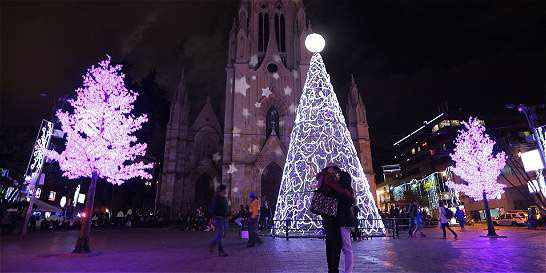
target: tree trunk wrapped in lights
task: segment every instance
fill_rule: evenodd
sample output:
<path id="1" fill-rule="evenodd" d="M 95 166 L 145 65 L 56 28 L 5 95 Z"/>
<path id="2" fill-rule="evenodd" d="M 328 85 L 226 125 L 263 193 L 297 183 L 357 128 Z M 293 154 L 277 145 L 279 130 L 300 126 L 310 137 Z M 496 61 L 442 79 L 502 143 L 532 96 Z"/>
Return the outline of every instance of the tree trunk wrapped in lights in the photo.
<path id="1" fill-rule="evenodd" d="M 360 211 L 358 215 L 358 219 L 364 219 L 360 226 L 365 233 L 383 232 L 383 225 L 373 198 L 344 118 L 320 54 L 317 52 L 312 56 L 305 84 L 296 113 L 295 124 L 292 132 L 286 161 L 283 172 L 281 185 L 274 218 L 275 222 L 275 235 L 281 236 L 286 235 L 287 225 L 293 235 L 315 235 L 322 227 L 319 216 L 309 210 L 313 192 L 317 187 L 317 181 L 314 176 L 331 163 L 337 164 L 341 169 L 351 174 L 353 180 L 352 185 L 355 191 L 357 205 Z"/>
<path id="2" fill-rule="evenodd" d="M 492 223 L 487 197 L 499 198 L 504 191 L 505 185 L 497 183 L 497 179 L 505 165 L 506 160 L 506 156 L 504 152 L 500 152 L 493 156 L 493 150 L 495 143 L 485 132 L 485 128 L 480 120 L 471 117 L 468 122 L 462 122 L 465 128 L 459 131 L 459 134 L 455 141 L 455 146 L 454 153 L 450 154 L 451 158 L 455 162 L 455 166 L 451 169 L 453 173 L 466 182 L 462 183 L 456 183 L 452 181 L 448 182 L 448 186 L 457 191 L 462 192 L 469 197 L 475 200 L 483 200 L 488 227 L 488 236 L 493 237 L 497 236 Z"/>
<path id="3" fill-rule="evenodd" d="M 56 114 L 66 135 L 66 144 L 64 152 L 47 151 L 47 155 L 58 162 L 64 176 L 73 179 L 81 177 L 87 177 L 91 178 L 85 209 L 83 216 L 80 234 L 74 253 L 90 252 L 89 241 L 96 183 L 101 177 L 111 183 L 119 185 L 131 178 L 138 177 L 148 179 L 152 176 L 145 171 L 153 165 L 135 161 L 137 156 L 143 156 L 146 151 L 146 144 L 136 142 L 137 138 L 131 134 L 141 128 L 143 123 L 147 121 L 146 115 L 136 117 L 131 114 L 133 106 L 138 94 L 126 88 L 124 82 L 124 74 L 120 72 L 121 65 L 111 66 L 109 57 L 100 63 L 98 67 L 92 66 L 84 77 L 83 87 L 76 90 L 76 98 L 68 101 L 73 108 L 72 113 L 59 111 Z"/>

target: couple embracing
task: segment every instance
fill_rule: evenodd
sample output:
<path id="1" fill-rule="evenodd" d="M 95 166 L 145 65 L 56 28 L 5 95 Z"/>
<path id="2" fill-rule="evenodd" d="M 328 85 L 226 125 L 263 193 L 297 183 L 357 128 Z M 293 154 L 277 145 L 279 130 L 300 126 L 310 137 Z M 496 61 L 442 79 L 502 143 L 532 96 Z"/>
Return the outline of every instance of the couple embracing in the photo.
<path id="1" fill-rule="evenodd" d="M 337 201 L 337 210 L 335 215 L 321 215 L 323 220 L 323 225 L 326 237 L 326 254 L 328 266 L 328 272 L 339 272 L 340 256 L 342 249 L 345 257 L 345 263 L 344 272 L 352 272 L 353 266 L 352 244 L 350 235 L 352 230 L 356 226 L 353 208 L 355 201 L 354 191 L 351 186 L 351 174 L 341 170 L 338 166 L 331 166 L 322 170 L 316 177 L 318 181 L 317 191 L 327 196 L 334 197 Z"/>

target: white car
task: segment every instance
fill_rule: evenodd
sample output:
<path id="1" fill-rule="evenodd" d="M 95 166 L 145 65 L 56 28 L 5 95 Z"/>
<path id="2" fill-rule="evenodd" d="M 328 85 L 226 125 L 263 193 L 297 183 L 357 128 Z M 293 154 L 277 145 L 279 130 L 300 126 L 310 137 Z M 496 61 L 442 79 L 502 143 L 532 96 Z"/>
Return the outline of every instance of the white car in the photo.
<path id="1" fill-rule="evenodd" d="M 523 214 L 515 213 L 505 213 L 498 218 L 494 220 L 494 223 L 498 225 L 507 226 L 522 225 L 526 225 L 527 220 Z"/>

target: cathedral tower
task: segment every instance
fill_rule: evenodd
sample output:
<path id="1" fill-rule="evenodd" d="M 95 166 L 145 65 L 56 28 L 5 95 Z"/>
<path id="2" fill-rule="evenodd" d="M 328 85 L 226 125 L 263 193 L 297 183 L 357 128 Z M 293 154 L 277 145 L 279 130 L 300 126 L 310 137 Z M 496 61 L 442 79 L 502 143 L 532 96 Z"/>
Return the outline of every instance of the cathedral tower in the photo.
<path id="1" fill-rule="evenodd" d="M 228 186 L 233 208 L 244 203 L 249 192 L 256 192 L 262 199 L 272 204 L 276 203 L 284 163 L 295 116 L 295 110 L 301 94 L 311 55 L 304 47 L 304 40 L 310 30 L 306 21 L 304 8 L 301 1 L 286 0 L 268 1 L 249 0 L 241 2 L 238 13 L 229 36 L 229 49 L 228 53 L 224 132 L 223 161 L 223 183 Z"/>
<path id="2" fill-rule="evenodd" d="M 351 75 L 351 83 L 347 102 L 346 111 L 347 125 L 350 132 L 362 166 L 370 187 L 373 197 L 376 198 L 376 194 L 375 174 L 373 170 L 368 121 L 367 123 L 366 109 L 362 97 L 361 97 L 353 75 Z"/>

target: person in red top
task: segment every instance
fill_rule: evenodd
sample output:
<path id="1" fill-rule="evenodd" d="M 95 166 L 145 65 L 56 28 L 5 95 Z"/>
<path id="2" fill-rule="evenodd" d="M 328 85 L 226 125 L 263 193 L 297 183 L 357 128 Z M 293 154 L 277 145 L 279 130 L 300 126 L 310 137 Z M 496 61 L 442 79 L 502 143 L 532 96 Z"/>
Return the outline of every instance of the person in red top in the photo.
<path id="1" fill-rule="evenodd" d="M 323 227 L 325 232 L 326 254 L 328 266 L 328 273 L 339 273 L 339 264 L 342 245 L 340 226 L 335 217 L 326 216 L 322 216 L 323 220 Z M 329 166 L 321 171 L 316 177 L 319 182 L 318 185 L 318 190 L 326 194 L 339 198 L 343 197 L 354 202 L 354 197 L 352 193 L 341 185 L 340 181 L 341 169 L 337 166 Z"/>

